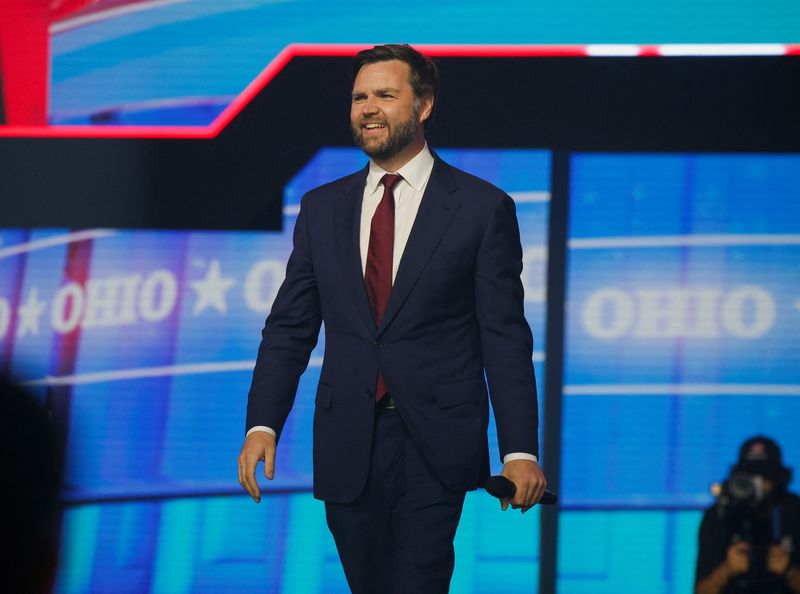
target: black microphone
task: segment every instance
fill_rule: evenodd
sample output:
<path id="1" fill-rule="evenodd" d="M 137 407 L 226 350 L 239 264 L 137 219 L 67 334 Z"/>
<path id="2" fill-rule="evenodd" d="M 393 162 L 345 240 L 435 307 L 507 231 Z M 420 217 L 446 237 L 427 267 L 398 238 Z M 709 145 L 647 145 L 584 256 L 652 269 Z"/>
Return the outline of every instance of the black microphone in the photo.
<path id="1" fill-rule="evenodd" d="M 516 492 L 516 485 L 509 479 L 504 476 L 500 475 L 490 477 L 487 481 L 485 487 L 486 492 L 495 497 L 502 498 L 512 499 Z M 558 499 L 557 495 L 549 491 L 545 490 L 541 498 L 538 503 L 544 505 L 552 505 L 556 504 Z"/>

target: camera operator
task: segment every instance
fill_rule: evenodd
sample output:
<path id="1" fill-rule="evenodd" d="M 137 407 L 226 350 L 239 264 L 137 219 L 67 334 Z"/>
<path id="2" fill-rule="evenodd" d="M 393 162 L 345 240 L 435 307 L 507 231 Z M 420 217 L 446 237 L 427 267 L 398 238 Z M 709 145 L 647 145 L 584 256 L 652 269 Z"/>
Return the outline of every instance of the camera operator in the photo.
<path id="1" fill-rule="evenodd" d="M 719 488 L 715 504 L 705 512 L 700 528 L 695 587 L 695 594 L 800 594 L 800 497 L 786 491 L 791 478 L 791 471 L 783 466 L 780 448 L 773 440 L 760 435 L 746 440 L 741 447 L 737 464 L 732 468 L 730 476 Z"/>

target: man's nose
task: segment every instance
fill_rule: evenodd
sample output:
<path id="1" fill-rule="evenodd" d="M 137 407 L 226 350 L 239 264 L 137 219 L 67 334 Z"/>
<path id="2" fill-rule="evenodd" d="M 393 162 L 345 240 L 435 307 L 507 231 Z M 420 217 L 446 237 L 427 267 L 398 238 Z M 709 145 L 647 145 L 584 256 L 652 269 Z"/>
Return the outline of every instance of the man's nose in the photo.
<path id="1" fill-rule="evenodd" d="M 365 115 L 373 115 L 378 112 L 377 104 L 373 98 L 367 98 L 363 104 L 362 109 L 362 113 Z"/>

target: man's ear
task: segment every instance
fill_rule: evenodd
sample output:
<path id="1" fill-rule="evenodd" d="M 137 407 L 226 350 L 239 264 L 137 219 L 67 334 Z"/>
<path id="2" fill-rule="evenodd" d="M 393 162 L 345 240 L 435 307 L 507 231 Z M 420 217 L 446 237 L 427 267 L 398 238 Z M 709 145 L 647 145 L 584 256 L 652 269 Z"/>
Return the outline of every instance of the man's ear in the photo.
<path id="1" fill-rule="evenodd" d="M 422 99 L 421 100 L 419 115 L 419 123 L 421 124 L 429 120 L 431 116 L 433 109 L 435 98 L 431 95 Z"/>

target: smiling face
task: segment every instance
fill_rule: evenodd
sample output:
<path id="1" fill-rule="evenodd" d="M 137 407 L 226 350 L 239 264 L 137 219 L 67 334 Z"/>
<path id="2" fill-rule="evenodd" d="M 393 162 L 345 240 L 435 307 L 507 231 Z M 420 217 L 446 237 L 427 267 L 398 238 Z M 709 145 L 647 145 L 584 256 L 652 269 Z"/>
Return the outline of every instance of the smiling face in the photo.
<path id="1" fill-rule="evenodd" d="M 424 144 L 423 122 L 429 118 L 433 104 L 433 97 L 416 98 L 410 80 L 410 69 L 407 63 L 397 60 L 367 64 L 359 70 L 353 85 L 350 116 L 353 138 L 357 145 L 380 166 L 389 171 L 395 171 L 419 152 Z"/>

